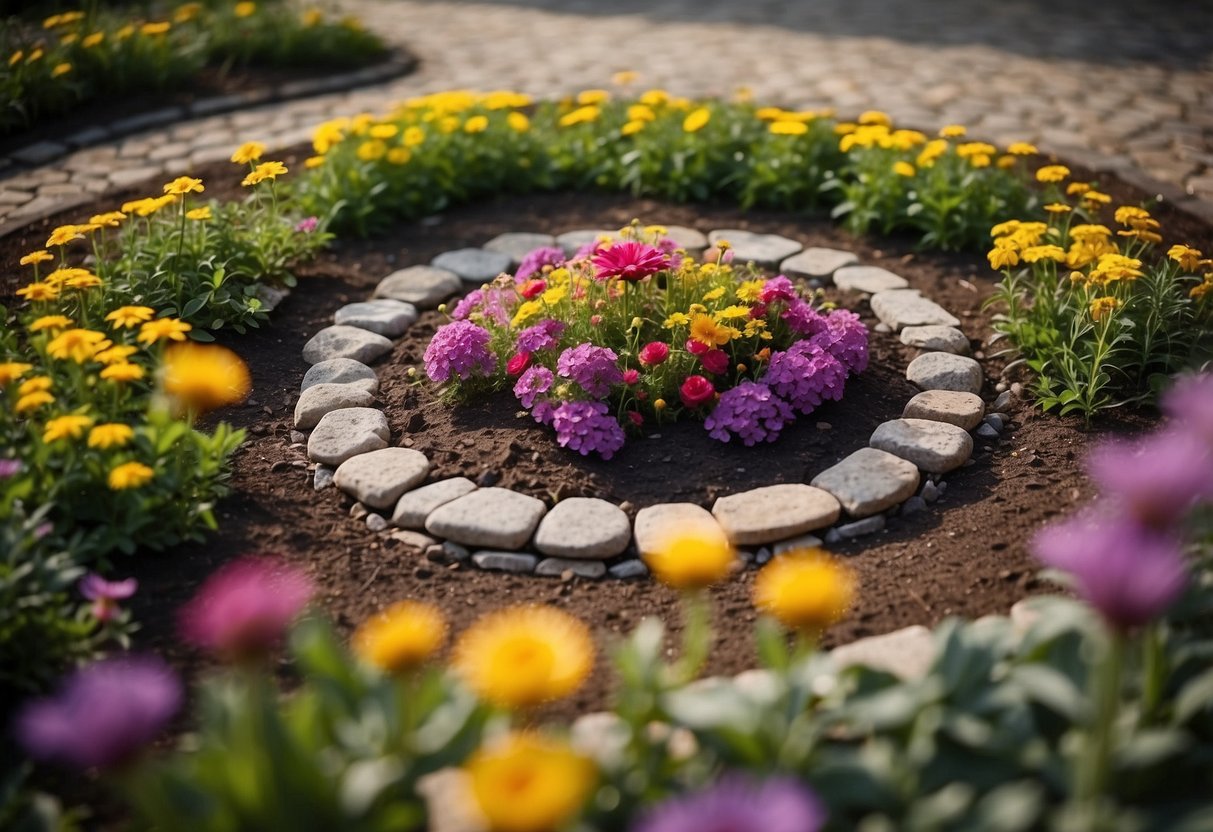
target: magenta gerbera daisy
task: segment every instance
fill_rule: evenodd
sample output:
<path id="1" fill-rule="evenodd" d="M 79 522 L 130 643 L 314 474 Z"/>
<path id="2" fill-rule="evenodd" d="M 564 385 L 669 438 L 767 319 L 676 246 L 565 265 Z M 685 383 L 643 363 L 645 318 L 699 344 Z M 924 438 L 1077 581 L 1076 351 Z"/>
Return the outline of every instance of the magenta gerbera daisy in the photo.
<path id="1" fill-rule="evenodd" d="M 670 266 L 669 256 L 658 248 L 647 244 L 636 242 L 617 243 L 595 255 L 592 260 L 598 279 L 603 280 L 614 277 L 627 281 L 638 281 Z"/>

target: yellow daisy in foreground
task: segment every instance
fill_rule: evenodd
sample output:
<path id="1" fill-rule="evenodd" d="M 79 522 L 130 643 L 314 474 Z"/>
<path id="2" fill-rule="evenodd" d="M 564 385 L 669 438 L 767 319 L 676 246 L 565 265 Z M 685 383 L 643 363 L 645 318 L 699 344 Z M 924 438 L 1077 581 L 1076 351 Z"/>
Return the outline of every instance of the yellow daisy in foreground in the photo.
<path id="1" fill-rule="evenodd" d="M 23 396 L 33 393 L 49 391 L 53 386 L 53 381 L 49 376 L 42 375 L 29 378 L 22 382 L 18 388 L 18 395 Z"/>
<path id="2" fill-rule="evenodd" d="M 844 616 L 852 603 L 855 594 L 856 580 L 852 571 L 819 549 L 801 549 L 774 558 L 756 577 L 754 589 L 754 602 L 759 609 L 773 616 L 790 629 L 815 637 Z"/>
<path id="3" fill-rule="evenodd" d="M 94 357 L 97 352 L 111 346 L 111 342 L 107 339 L 103 333 L 86 329 L 76 328 L 64 331 L 51 340 L 47 346 L 48 353 L 54 358 L 62 360 L 70 360 L 80 364 Z"/>
<path id="4" fill-rule="evenodd" d="M 191 193 L 200 193 L 206 191 L 201 179 L 185 176 L 181 176 L 164 185 L 163 189 L 165 194 L 178 195 L 183 195 Z"/>
<path id="5" fill-rule="evenodd" d="M 29 326 L 30 332 L 35 332 L 47 329 L 57 330 L 69 327 L 74 323 L 73 319 L 62 315 L 48 315 L 40 317 L 32 322 Z"/>
<path id="6" fill-rule="evenodd" d="M 124 446 L 134 437 L 133 429 L 128 425 L 120 423 L 105 423 L 92 428 L 89 434 L 87 442 L 89 447 L 104 449 Z"/>
<path id="7" fill-rule="evenodd" d="M 592 761 L 576 752 L 570 746 L 530 733 L 512 733 L 499 742 L 480 749 L 468 761 L 465 768 L 472 793 L 492 832 L 546 832 L 563 827 L 587 801 L 597 780 L 597 770 Z"/>
<path id="8" fill-rule="evenodd" d="M 20 259 L 20 265 L 36 265 L 40 263 L 55 260 L 54 256 L 45 250 L 38 250 L 27 254 Z"/>
<path id="9" fill-rule="evenodd" d="M 150 481 L 154 476 L 154 470 L 148 466 L 138 462 L 128 462 L 117 466 L 110 471 L 107 480 L 109 488 L 113 490 L 126 490 L 140 487 Z"/>
<path id="10" fill-rule="evenodd" d="M 123 361 L 119 361 L 111 364 L 101 371 L 100 377 L 105 380 L 116 383 L 123 383 L 141 380 L 145 374 L 143 368 L 135 364 Z"/>
<path id="11" fill-rule="evenodd" d="M 446 624 L 440 610 L 433 605 L 414 601 L 402 601 L 367 620 L 354 633 L 351 646 L 356 654 L 369 663 L 389 673 L 402 673 L 415 669 L 430 659 L 441 648 L 446 636 Z"/>
<path id="12" fill-rule="evenodd" d="M 644 560 L 659 580 L 676 589 L 690 591 L 703 589 L 727 578 L 738 565 L 737 555 L 724 532 L 714 521 L 689 524 L 667 532 L 651 551 L 641 553 Z"/>
<path id="13" fill-rule="evenodd" d="M 36 391 L 21 396 L 14 406 L 14 411 L 18 414 L 22 414 L 53 402 L 54 398 L 50 393 L 43 391 Z"/>
<path id="14" fill-rule="evenodd" d="M 110 312 L 105 316 L 105 320 L 111 322 L 115 329 L 133 328 L 151 320 L 155 313 L 154 309 L 144 306 L 124 306 Z"/>
<path id="15" fill-rule="evenodd" d="M 186 333 L 192 329 L 191 325 L 178 319 L 172 318 L 163 318 L 149 321 L 141 325 L 137 340 L 142 343 L 151 344 L 164 340 L 182 341 L 186 340 Z"/>
<path id="16" fill-rule="evenodd" d="M 455 646 L 452 667 L 481 698 L 501 707 L 516 709 L 531 707 L 569 695 L 579 688 L 594 665 L 594 646 L 588 629 L 582 621 L 560 610 L 546 606 L 517 606 L 496 611 L 480 618 L 460 636 Z"/>
<path id="17" fill-rule="evenodd" d="M 162 382 L 164 391 L 174 402 L 178 410 L 188 410 L 199 413 L 242 401 L 251 389 L 251 382 L 247 367 L 235 353 L 225 347 L 192 343 L 174 344 L 165 351 Z"/>
<path id="18" fill-rule="evenodd" d="M 259 160 L 266 150 L 266 146 L 263 143 L 255 141 L 244 142 L 231 156 L 231 162 L 239 164 L 248 164 Z"/>
<path id="19" fill-rule="evenodd" d="M 66 438 L 78 438 L 93 424 L 93 418 L 84 415 L 72 414 L 55 418 L 48 421 L 45 426 L 43 436 L 43 441 L 48 444 Z"/>
<path id="20" fill-rule="evenodd" d="M 0 363 L 0 385 L 6 385 L 19 378 L 32 369 L 32 365 L 27 363 L 11 362 Z"/>

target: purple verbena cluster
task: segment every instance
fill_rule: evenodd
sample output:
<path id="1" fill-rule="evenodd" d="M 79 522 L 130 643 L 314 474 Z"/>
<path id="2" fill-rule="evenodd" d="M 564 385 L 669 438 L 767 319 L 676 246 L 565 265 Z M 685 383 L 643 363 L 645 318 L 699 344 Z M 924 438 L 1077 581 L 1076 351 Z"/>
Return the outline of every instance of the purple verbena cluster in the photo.
<path id="1" fill-rule="evenodd" d="M 625 434 L 617 420 L 609 414 L 609 407 L 604 402 L 570 401 L 557 406 L 551 412 L 552 419 L 551 424 L 556 432 L 558 445 L 578 452 L 584 456 L 596 451 L 605 461 L 609 459 L 625 445 Z"/>
<path id="2" fill-rule="evenodd" d="M 803 337 L 814 336 L 827 329 L 827 318 L 813 309 L 811 305 L 802 299 L 796 298 L 787 303 L 787 307 L 780 316 L 792 331 Z"/>
<path id="3" fill-rule="evenodd" d="M 540 322 L 519 332 L 516 341 L 517 351 L 522 352 L 534 353 L 544 350 L 553 349 L 558 346 L 559 338 L 563 333 L 566 327 L 565 323 L 552 319 L 548 319 Z"/>
<path id="4" fill-rule="evenodd" d="M 545 266 L 557 267 L 565 263 L 565 256 L 561 248 L 546 246 L 531 250 L 522 260 L 515 274 L 515 282 L 521 284 L 534 275 L 541 273 Z"/>
<path id="5" fill-rule="evenodd" d="M 536 398 L 550 390 L 554 379 L 553 373 L 547 368 L 541 365 L 534 365 L 524 371 L 515 384 L 513 390 L 515 396 L 525 408 L 530 409 L 535 405 Z"/>
<path id="6" fill-rule="evenodd" d="M 762 442 L 770 442 L 776 440 L 783 427 L 795 418 L 792 408 L 772 391 L 767 385 L 751 381 L 744 381 L 722 393 L 715 409 L 704 423 L 711 437 L 727 443 L 733 435 L 738 436 L 747 447 Z"/>
<path id="7" fill-rule="evenodd" d="M 823 348 L 840 361 L 851 373 L 860 373 L 867 369 L 869 358 L 867 328 L 860 320 L 858 315 L 848 310 L 836 309 L 828 316 L 824 318 L 825 328 L 813 334 L 810 340 L 814 344 Z"/>
<path id="8" fill-rule="evenodd" d="M 608 395 L 612 386 L 623 383 L 623 372 L 617 365 L 618 355 L 609 348 L 597 346 L 587 342 L 563 351 L 557 361 L 557 372 L 561 377 L 569 379 L 578 384 L 586 393 L 595 398 L 603 398 Z"/>
<path id="9" fill-rule="evenodd" d="M 495 355 L 489 348 L 491 333 L 467 320 L 451 322 L 438 328 L 424 354 L 424 359 L 427 375 L 433 382 L 444 383 L 454 377 L 464 381 L 476 375 L 489 376 L 494 372 L 497 363 Z"/>

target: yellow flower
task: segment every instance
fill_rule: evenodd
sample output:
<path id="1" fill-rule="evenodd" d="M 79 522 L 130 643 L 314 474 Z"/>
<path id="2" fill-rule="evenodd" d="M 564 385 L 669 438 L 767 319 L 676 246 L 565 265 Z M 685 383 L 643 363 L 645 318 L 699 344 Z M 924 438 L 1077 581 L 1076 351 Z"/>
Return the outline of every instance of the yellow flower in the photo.
<path id="1" fill-rule="evenodd" d="M 799 121 L 787 120 L 778 120 L 770 123 L 768 127 L 769 132 L 776 135 L 794 136 L 803 135 L 807 133 L 809 129 L 805 123 Z"/>
<path id="2" fill-rule="evenodd" d="M 916 162 L 919 167 L 930 167 L 934 165 L 934 161 L 947 152 L 949 145 L 947 141 L 943 139 L 936 139 L 927 143 L 917 157 Z"/>
<path id="3" fill-rule="evenodd" d="M 126 215 L 120 211 L 113 211 L 92 216 L 88 223 L 103 227 L 118 227 L 123 219 L 127 219 Z"/>
<path id="4" fill-rule="evenodd" d="M 476 115 L 467 119 L 464 124 L 463 128 L 466 133 L 473 134 L 484 132 L 487 128 L 489 123 L 487 117 L 483 115 Z"/>
<path id="5" fill-rule="evenodd" d="M 967 128 L 961 125 L 953 124 L 942 127 L 939 132 L 939 136 L 945 138 L 958 138 L 966 136 L 967 132 Z"/>
<path id="6" fill-rule="evenodd" d="M 87 442 L 88 446 L 101 449 L 106 449 L 125 446 L 134 436 L 133 429 L 128 425 L 120 423 L 105 423 L 92 428 L 89 434 Z"/>
<path id="7" fill-rule="evenodd" d="M 679 312 L 675 312 L 668 316 L 663 323 L 663 327 L 669 329 L 679 326 L 685 326 L 689 324 L 691 320 L 687 314 Z"/>
<path id="8" fill-rule="evenodd" d="M 711 111 L 706 107 L 700 107 L 689 113 L 685 118 L 682 126 L 685 133 L 693 133 L 697 132 L 707 125 L 711 118 Z"/>
<path id="9" fill-rule="evenodd" d="M 1111 200 L 1111 196 L 1089 188 L 1082 196 L 1083 200 L 1093 205 L 1098 204 L 1103 205 L 1110 204 Z"/>
<path id="10" fill-rule="evenodd" d="M 620 131 L 622 136 L 632 136 L 642 131 L 645 127 L 647 122 L 640 120 L 632 120 L 627 122 L 622 126 Z"/>
<path id="11" fill-rule="evenodd" d="M 880 111 L 872 110 L 861 114 L 858 119 L 858 124 L 863 125 L 871 125 L 888 127 L 892 123 L 890 117 L 885 113 Z"/>
<path id="12" fill-rule="evenodd" d="M 1018 156 L 1032 155 L 1038 153 L 1036 146 L 1027 142 L 1013 142 L 1007 148 L 1007 153 Z"/>
<path id="13" fill-rule="evenodd" d="M 124 361 L 116 361 L 103 369 L 99 375 L 102 379 L 116 383 L 123 383 L 141 380 L 145 374 L 144 370 L 138 365 Z"/>
<path id="14" fill-rule="evenodd" d="M 728 327 L 719 325 L 710 315 L 699 313 L 690 319 L 690 338 L 707 346 L 721 346 L 728 343 L 732 336 L 732 330 Z"/>
<path id="15" fill-rule="evenodd" d="M 72 269 L 73 273 L 64 280 L 65 285 L 71 288 L 81 289 L 94 288 L 102 285 L 102 281 L 98 276 L 81 269 Z"/>
<path id="16" fill-rule="evenodd" d="M 397 135 L 399 129 L 397 125 L 393 124 L 378 124 L 371 127 L 368 134 L 373 138 L 382 139 L 390 139 Z"/>
<path id="17" fill-rule="evenodd" d="M 1062 165 L 1048 165 L 1038 169 L 1036 173 L 1036 179 L 1043 183 L 1055 183 L 1060 182 L 1067 178 L 1070 174 L 1070 169 Z"/>
<path id="18" fill-rule="evenodd" d="M 97 352 L 111 345 L 104 333 L 80 328 L 65 330 L 47 344 L 47 351 L 52 357 L 62 360 L 71 360 L 76 363 L 81 364 L 94 357 Z"/>
<path id="19" fill-rule="evenodd" d="M 263 143 L 256 141 L 244 142 L 231 156 L 231 162 L 238 164 L 249 164 L 259 160 L 267 148 Z"/>
<path id="20" fill-rule="evenodd" d="M 46 329 L 64 329 L 70 326 L 74 323 L 73 319 L 67 317 L 62 315 L 46 315 L 38 318 L 29 325 L 29 330 L 32 332 L 40 331 Z"/>
<path id="21" fill-rule="evenodd" d="M 511 327 L 516 328 L 521 324 L 543 311 L 544 304 L 536 300 L 530 300 L 521 304 L 516 311 L 511 321 Z"/>
<path id="22" fill-rule="evenodd" d="M 0 364 L 0 386 L 9 384 L 22 376 L 32 368 L 32 364 L 16 362 L 5 362 Z"/>
<path id="23" fill-rule="evenodd" d="M 896 175 L 904 177 L 912 177 L 916 175 L 916 170 L 914 166 L 908 162 L 904 161 L 897 161 L 893 166 L 893 171 Z"/>
<path id="24" fill-rule="evenodd" d="M 507 123 L 510 128 L 519 133 L 526 133 L 530 128 L 530 120 L 526 115 L 520 112 L 514 111 L 507 114 Z"/>
<path id="25" fill-rule="evenodd" d="M 1044 206 L 1045 211 L 1055 214 L 1068 213 L 1072 211 L 1072 207 L 1064 203 L 1049 203 Z"/>
<path id="26" fill-rule="evenodd" d="M 176 341 L 186 341 L 186 333 L 192 329 L 191 325 L 178 319 L 172 318 L 163 318 L 142 323 L 137 339 L 140 343 L 153 344 L 166 339 Z"/>
<path id="27" fill-rule="evenodd" d="M 593 89 L 580 92 L 576 97 L 576 101 L 579 106 L 596 105 L 604 103 L 610 99 L 610 94 L 608 91 L 599 89 Z"/>
<path id="28" fill-rule="evenodd" d="M 47 248 L 65 245 L 75 239 L 82 239 L 83 235 L 79 227 L 75 225 L 65 225 L 54 229 L 51 234 L 46 243 Z"/>
<path id="29" fill-rule="evenodd" d="M 957 145 L 957 154 L 963 158 L 970 158 L 983 155 L 988 156 L 996 152 L 996 148 L 992 145 L 982 142 L 968 142 Z"/>
<path id="30" fill-rule="evenodd" d="M 421 127 L 411 126 L 405 129 L 402 138 L 402 142 L 405 147 L 415 147 L 421 145 L 425 140 L 426 134 Z"/>
<path id="31" fill-rule="evenodd" d="M 43 441 L 48 444 L 66 438 L 76 439 L 83 435 L 84 431 L 92 425 L 93 419 L 88 416 L 76 414 L 57 417 L 48 421 L 45 426 L 43 436 Z"/>
<path id="32" fill-rule="evenodd" d="M 1203 282 L 1193 287 L 1189 293 L 1189 297 L 1195 300 L 1200 300 L 1213 291 L 1213 278 L 1206 276 Z"/>
<path id="33" fill-rule="evenodd" d="M 637 72 L 632 70 L 625 70 L 614 73 L 611 77 L 612 83 L 618 86 L 628 86 L 638 81 L 641 75 Z"/>
<path id="34" fill-rule="evenodd" d="M 589 799 L 598 777 L 594 763 L 565 744 L 543 738 L 535 734 L 514 732 L 496 743 L 481 748 L 472 755 L 465 767 L 471 792 L 492 832 L 548 832 L 565 826 Z"/>
<path id="35" fill-rule="evenodd" d="M 1072 227 L 1069 233 L 1072 238 L 1081 242 L 1090 243 L 1098 241 L 1102 241 L 1111 236 L 1111 231 L 1106 226 L 1099 224 L 1081 224 Z"/>
<path id="36" fill-rule="evenodd" d="M 274 180 L 277 176 L 286 174 L 288 171 L 287 167 L 281 162 L 277 161 L 268 161 L 260 164 L 244 178 L 241 185 L 248 186 L 256 185 L 265 180 Z"/>
<path id="37" fill-rule="evenodd" d="M 256 11 L 256 3 L 246 1 L 236 3 L 233 10 L 236 18 L 245 18 L 253 15 Z"/>
<path id="38" fill-rule="evenodd" d="M 205 189 L 201 179 L 184 176 L 181 176 L 164 185 L 164 194 L 183 195 L 196 192 L 201 194 Z"/>
<path id="39" fill-rule="evenodd" d="M 738 286 L 736 293 L 738 298 L 743 301 L 750 303 L 755 303 L 760 299 L 765 283 L 764 279 L 745 281 Z"/>
<path id="40" fill-rule="evenodd" d="M 591 105 L 581 107 L 570 112 L 561 117 L 558 123 L 562 127 L 568 127 L 586 123 L 591 123 L 599 117 L 601 111 L 599 107 Z"/>
<path id="41" fill-rule="evenodd" d="M 14 66 L 24 58 L 24 51 L 20 49 L 12 53 L 8 61 L 10 67 Z"/>
<path id="42" fill-rule="evenodd" d="M 1170 259 L 1179 264 L 1182 269 L 1186 271 L 1195 271 L 1199 266 L 1202 255 L 1201 251 L 1192 247 L 1180 244 L 1176 244 L 1169 248 L 1167 254 Z"/>
<path id="43" fill-rule="evenodd" d="M 23 414 L 29 411 L 50 403 L 54 401 L 53 396 L 46 392 L 42 391 L 36 391 L 21 396 L 15 404 L 14 409 L 17 414 Z"/>
<path id="44" fill-rule="evenodd" d="M 1022 258 L 1025 263 L 1034 263 L 1046 259 L 1058 262 L 1065 262 L 1067 257 L 1066 251 L 1059 246 L 1050 244 L 1048 245 L 1039 245 L 1026 248 L 1022 252 Z"/>
<path id="45" fill-rule="evenodd" d="M 1084 182 L 1072 182 L 1067 186 L 1066 193 L 1068 195 L 1082 195 L 1091 190 L 1091 186 Z"/>
<path id="46" fill-rule="evenodd" d="M 37 48 L 31 51 L 27 59 L 27 63 L 33 63 L 41 59 L 45 53 L 42 48 Z"/>
<path id="47" fill-rule="evenodd" d="M 725 293 L 725 289 L 722 287 L 717 287 L 703 295 L 702 299 L 705 303 L 720 299 Z"/>
<path id="48" fill-rule="evenodd" d="M 699 590 L 721 581 L 729 576 L 738 563 L 736 554 L 724 532 L 714 521 L 703 521 L 673 530 L 657 543 L 653 551 L 641 553 L 642 557 L 658 579 L 670 586 L 680 590 Z"/>
<path id="49" fill-rule="evenodd" d="M 36 265 L 40 263 L 55 260 L 54 256 L 45 250 L 38 250 L 25 255 L 20 260 L 20 265 Z"/>
<path id="50" fill-rule="evenodd" d="M 442 647 L 446 634 L 446 624 L 440 610 L 431 604 L 413 601 L 402 601 L 362 623 L 353 635 L 352 650 L 365 661 L 389 673 L 401 673 L 413 670 L 431 658 Z"/>
<path id="51" fill-rule="evenodd" d="M 403 165 L 408 163 L 412 157 L 412 153 L 408 148 L 400 147 L 395 147 L 388 150 L 386 158 L 389 163 L 393 165 Z"/>
<path id="52" fill-rule="evenodd" d="M 667 91 L 660 89 L 650 89 L 641 94 L 638 100 L 642 104 L 652 107 L 656 107 L 665 104 L 670 100 L 670 96 Z"/>
<path id="53" fill-rule="evenodd" d="M 148 466 L 138 462 L 128 462 L 117 466 L 110 471 L 107 480 L 108 485 L 111 490 L 125 490 L 138 488 L 150 481 L 154 476 L 154 470 Z"/>
<path id="54" fill-rule="evenodd" d="M 170 22 L 164 21 L 162 22 L 151 22 L 143 24 L 139 29 L 140 33 L 147 36 L 152 36 L 161 35 L 167 33 L 171 27 Z"/>
<path id="55" fill-rule="evenodd" d="M 1094 322 L 1101 322 L 1117 309 L 1121 306 L 1121 301 L 1115 297 L 1107 296 L 1093 298 L 1090 302 L 1089 310 L 1091 318 Z"/>
<path id="56" fill-rule="evenodd" d="M 386 155 L 388 148 L 384 141 L 376 139 L 371 139 L 360 144 L 356 151 L 357 157 L 362 161 L 372 162 L 381 159 Z"/>
<path id="57" fill-rule="evenodd" d="M 104 364 L 111 364 L 125 361 L 132 355 L 138 352 L 138 348 L 130 345 L 116 345 L 100 352 L 94 355 L 94 359 Z"/>
<path id="58" fill-rule="evenodd" d="M 48 283 L 42 282 L 34 282 L 16 290 L 16 294 L 33 302 L 53 300 L 58 297 L 60 292 L 58 287 Z"/>
<path id="59" fill-rule="evenodd" d="M 202 9 L 201 3 L 195 2 L 189 2 L 178 7 L 174 15 L 174 21 L 181 23 L 187 22 L 197 16 Z"/>
<path id="60" fill-rule="evenodd" d="M 659 412 L 664 410 L 667 406 L 664 399 L 659 398 L 655 399 L 653 405 L 655 410 Z"/>
<path id="61" fill-rule="evenodd" d="M 748 319 L 751 311 L 750 307 L 742 305 L 731 305 L 722 309 L 718 310 L 715 314 L 716 319 L 721 321 L 739 319 Z"/>
<path id="62" fill-rule="evenodd" d="M 57 78 L 72 71 L 72 64 L 67 62 L 63 62 L 56 65 L 53 69 L 51 74 L 52 78 Z"/>
<path id="63" fill-rule="evenodd" d="M 194 221 L 207 221 L 213 219 L 212 210 L 210 206 L 204 206 L 198 208 L 192 209 L 186 212 L 187 219 Z"/>
<path id="64" fill-rule="evenodd" d="M 324 162 L 324 156 L 312 156 L 305 159 L 304 163 L 305 169 L 314 169 L 320 167 Z"/>
<path id="65" fill-rule="evenodd" d="M 1015 266 L 1019 263 L 1019 256 L 1014 247 L 1000 245 L 990 250 L 987 255 L 991 268 L 999 270 Z"/>
<path id="66" fill-rule="evenodd" d="M 48 376 L 43 375 L 32 377 L 22 382 L 18 387 L 18 396 L 25 396 L 32 393 L 49 391 L 53 386 L 53 380 Z M 27 367 L 30 365 L 23 365 Z"/>
<path id="67" fill-rule="evenodd" d="M 578 619 L 560 610 L 546 606 L 516 606 L 495 611 L 480 618 L 461 634 L 454 648 L 452 667 L 481 698 L 498 706 L 512 709 L 525 708 L 570 695 L 581 686 L 594 665 L 594 648 L 588 627 Z"/>
<path id="68" fill-rule="evenodd" d="M 251 389 L 251 379 L 246 365 L 234 352 L 222 346 L 185 343 L 171 346 L 165 351 L 162 382 L 164 391 L 174 402 L 179 410 L 188 410 L 199 413 L 242 401 Z"/>
<path id="69" fill-rule="evenodd" d="M 799 549 L 774 558 L 758 575 L 754 587 L 754 603 L 757 608 L 773 616 L 788 628 L 815 637 L 842 618 L 852 603 L 855 593 L 856 580 L 853 572 L 819 549 Z"/>

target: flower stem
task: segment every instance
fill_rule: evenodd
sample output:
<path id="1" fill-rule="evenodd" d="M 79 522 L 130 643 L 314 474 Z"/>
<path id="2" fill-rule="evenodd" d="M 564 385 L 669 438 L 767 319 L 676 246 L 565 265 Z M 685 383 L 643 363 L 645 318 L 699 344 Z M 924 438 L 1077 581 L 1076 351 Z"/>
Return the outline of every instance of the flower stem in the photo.
<path id="1" fill-rule="evenodd" d="M 712 639 L 710 624 L 710 603 L 704 591 L 690 591 L 682 594 L 685 621 L 683 635 L 682 654 L 677 667 L 677 677 L 684 684 L 697 677 L 709 653 Z"/>
<path id="2" fill-rule="evenodd" d="M 1100 802 L 1106 787 L 1114 741 L 1114 730 L 1119 704 L 1126 645 L 1125 637 L 1120 632 L 1111 632 L 1105 656 L 1093 674 L 1090 696 L 1095 708 L 1081 755 L 1078 759 L 1073 797 L 1085 810 L 1082 814 L 1089 822 L 1088 829 L 1095 830 L 1100 828 Z"/>

